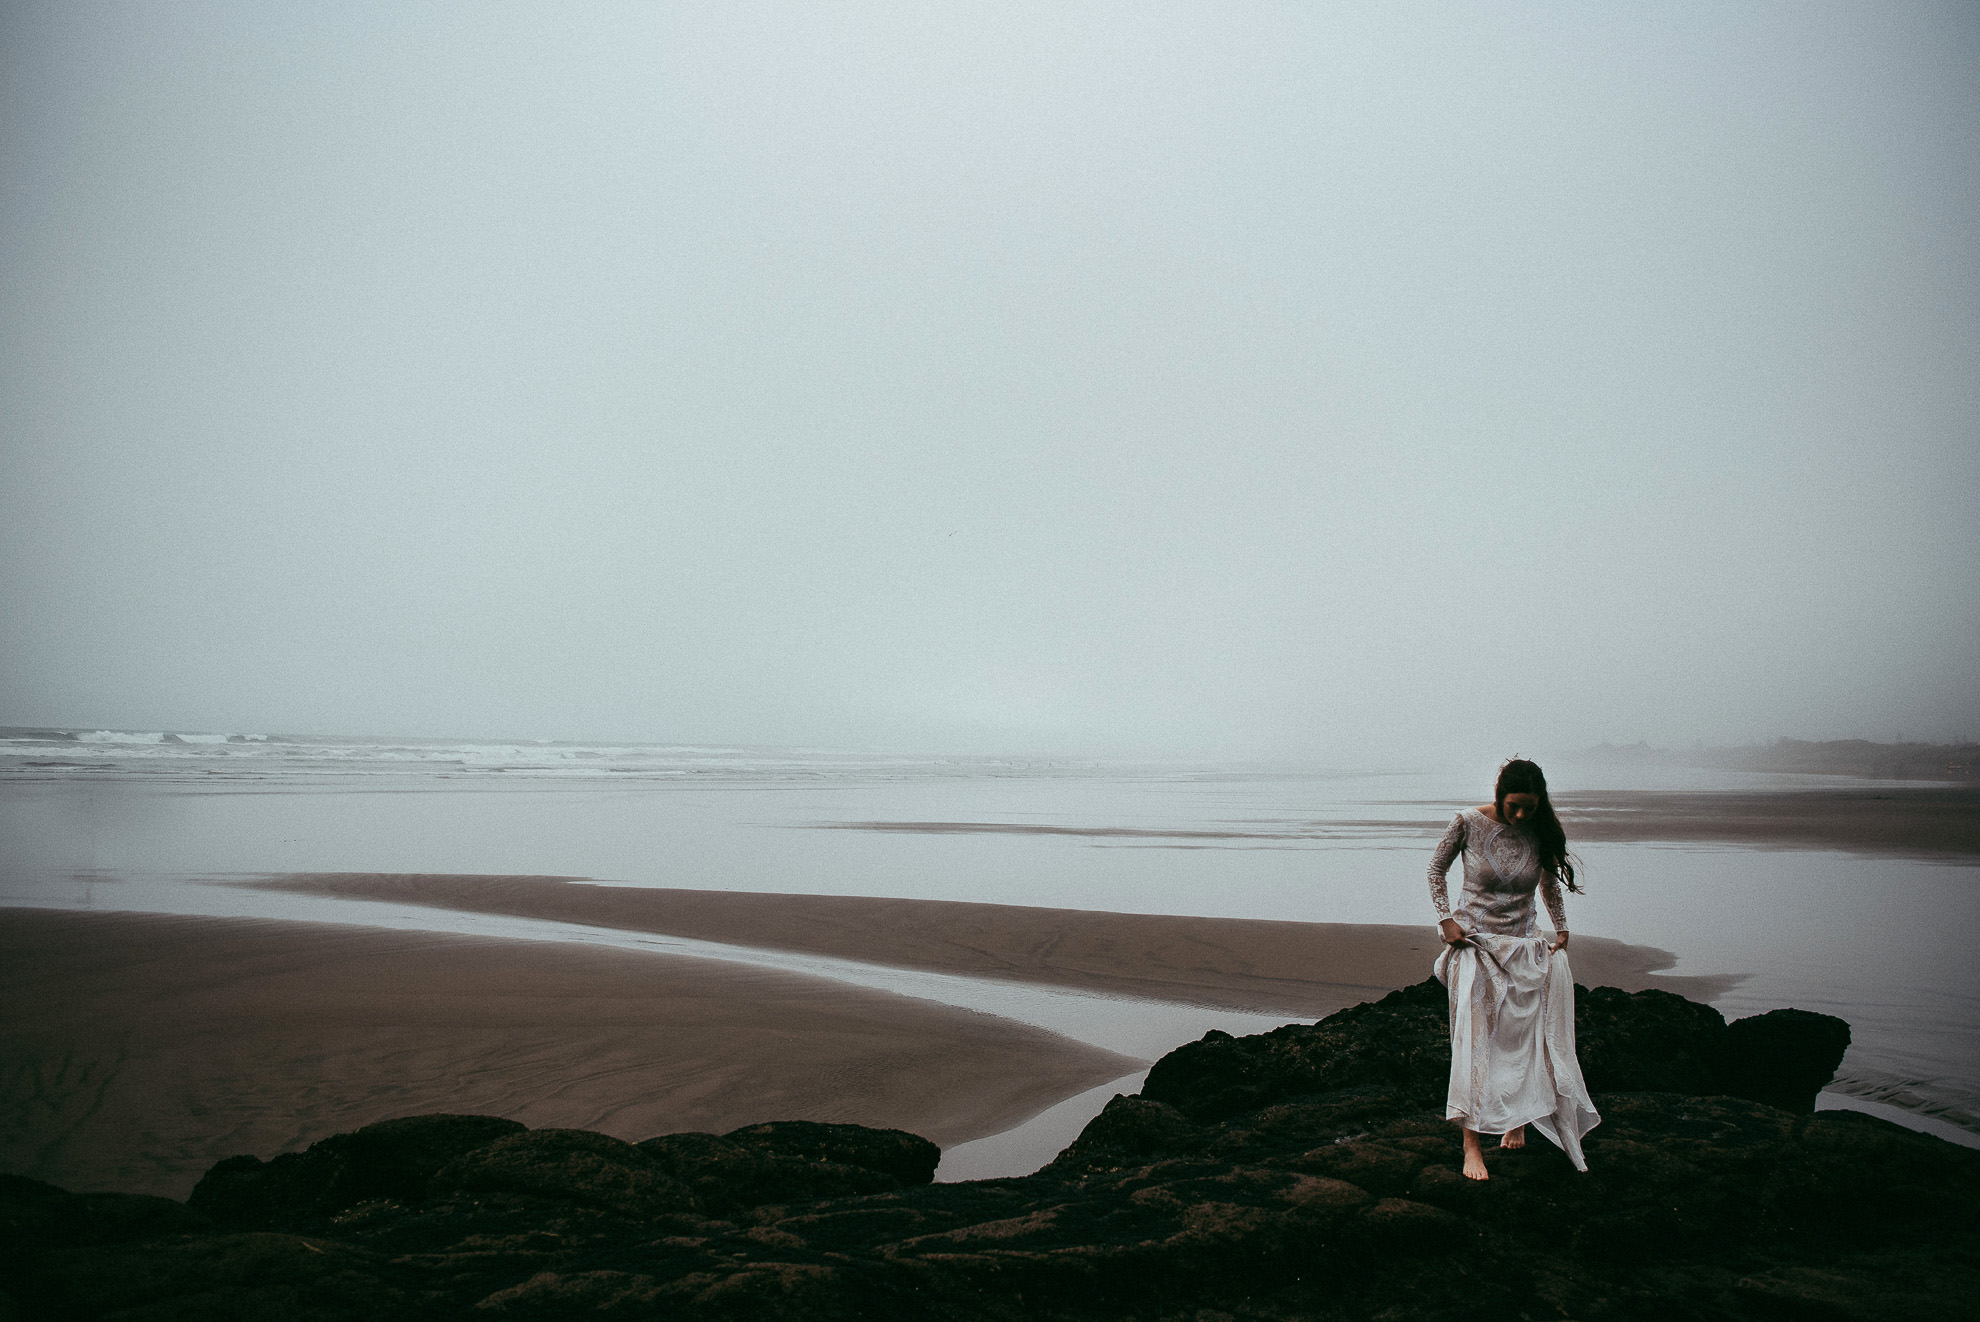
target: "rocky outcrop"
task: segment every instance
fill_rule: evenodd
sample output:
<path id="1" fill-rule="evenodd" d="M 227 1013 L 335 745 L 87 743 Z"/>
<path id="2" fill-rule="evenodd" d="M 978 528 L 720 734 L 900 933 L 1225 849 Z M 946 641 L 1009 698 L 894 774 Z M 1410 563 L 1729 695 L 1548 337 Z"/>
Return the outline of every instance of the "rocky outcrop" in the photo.
<path id="1" fill-rule="evenodd" d="M 1373 1002 L 1349 1008 L 1313 1026 L 1295 1025 L 1240 1039 L 1218 1031 L 1171 1053 L 1152 1067 L 1141 1096 L 1165 1102 L 1197 1120 L 1226 1118 L 1285 1097 L 1378 1085 L 1423 1108 L 1442 1107 L 1449 1071 L 1447 992 L 1430 979 Z M 1803 1114 L 1812 1113 L 1817 1092 L 1831 1079 L 1849 1042 L 1849 1027 L 1839 1018 L 1797 1010 L 1780 1010 L 1728 1024 L 1716 1009 L 1659 989 L 1634 992 L 1576 986 L 1577 1054 L 1590 1092 L 1658 1091 L 1739 1096 Z"/>
<path id="2" fill-rule="evenodd" d="M 1807 1110 L 1847 1037 L 1840 1021 L 1788 1010 L 1727 1026 L 1715 1012 L 1664 993 L 1581 992 L 1577 1006 L 1585 1069 L 1605 1120 L 1588 1138 L 1586 1176 L 1544 1142 L 1488 1154 L 1489 1183 L 1460 1178 L 1458 1134 L 1440 1116 L 1446 1053 L 1443 991 L 1430 983 L 1310 1024 L 1241 1039 L 1214 1033 L 1160 1061 L 1139 1097 L 1117 1097 L 1048 1168 L 1025 1178 L 933 1185 L 934 1147 L 901 1132 L 790 1122 L 629 1143 L 584 1131 L 530 1130 L 488 1117 L 416 1116 L 340 1136 L 288 1157 L 221 1162 L 185 1206 L 167 1200 L 69 1193 L 28 1180 L 0 1179 L 0 1280 L 18 1316 L 36 1318 L 391 1319 L 1101 1319 L 1936 1318 L 1957 1315 L 1980 1285 L 1980 1154 L 1861 1115 Z"/>
<path id="3" fill-rule="evenodd" d="M 425 1199 L 434 1176 L 450 1162 L 507 1135 L 524 1133 L 525 1127 L 518 1122 L 487 1116 L 460 1116 L 440 1114 L 392 1119 L 320 1141 L 301 1153 L 284 1154 L 265 1162 L 251 1155 L 228 1158 L 214 1166 L 196 1186 L 187 1205 L 220 1222 L 268 1228 L 308 1223 L 376 1197 L 417 1204 Z"/>
<path id="4" fill-rule="evenodd" d="M 641 1143 L 638 1148 L 690 1188 L 696 1209 L 717 1217 L 755 1206 L 881 1192 L 931 1183 L 941 1152 L 929 1141 L 897 1130 L 877 1130 L 854 1125 L 793 1121 L 751 1125 L 723 1137 L 697 1133 L 670 1134 Z"/>
<path id="5" fill-rule="evenodd" d="M 1850 1042 L 1849 1025 L 1836 1017 L 1794 1009 L 1781 1009 L 1733 1022 L 1728 1028 L 1718 1081 L 1725 1092 L 1799 1113 L 1812 1113 L 1815 1096 L 1833 1077 Z"/>

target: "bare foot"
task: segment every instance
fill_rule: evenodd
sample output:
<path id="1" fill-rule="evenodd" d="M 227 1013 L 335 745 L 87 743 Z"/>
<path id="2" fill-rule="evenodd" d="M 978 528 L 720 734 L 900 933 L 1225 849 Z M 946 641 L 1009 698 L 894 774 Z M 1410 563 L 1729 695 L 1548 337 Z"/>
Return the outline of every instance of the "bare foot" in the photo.
<path id="1" fill-rule="evenodd" d="M 1499 1147 L 1516 1150 L 1524 1147 L 1526 1140 L 1525 1126 L 1522 1126 L 1503 1135 Z"/>
<path id="2" fill-rule="evenodd" d="M 1465 1178 L 1482 1181 L 1490 1178 L 1484 1161 L 1478 1135 L 1475 1131 L 1465 1129 L 1463 1136 L 1464 1162 L 1463 1173 Z"/>

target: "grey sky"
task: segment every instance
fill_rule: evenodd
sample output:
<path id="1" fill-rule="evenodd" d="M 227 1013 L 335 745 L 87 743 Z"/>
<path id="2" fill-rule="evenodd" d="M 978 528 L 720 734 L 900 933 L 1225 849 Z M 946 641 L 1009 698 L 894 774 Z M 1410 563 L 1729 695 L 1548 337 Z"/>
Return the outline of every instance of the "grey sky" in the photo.
<path id="1" fill-rule="evenodd" d="M 1967 5 L 571 5 L 88 5 L 8 5 L 0 86 L 0 621 L 0 722 L 1344 757 L 1560 747 L 1609 738 L 1966 737 L 1980 732 L 1980 12 Z"/>

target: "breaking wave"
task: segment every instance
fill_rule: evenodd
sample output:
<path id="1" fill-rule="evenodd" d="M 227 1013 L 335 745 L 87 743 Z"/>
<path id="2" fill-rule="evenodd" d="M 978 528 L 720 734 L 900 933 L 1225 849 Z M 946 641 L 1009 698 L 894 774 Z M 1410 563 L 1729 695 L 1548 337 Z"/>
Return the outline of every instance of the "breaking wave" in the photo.
<path id="1" fill-rule="evenodd" d="M 792 749 L 665 744 L 376 738 L 285 734 L 0 727 L 0 777 L 15 779 L 64 779 L 125 776 L 266 778 L 389 775 L 446 778 L 475 777 L 793 780 L 888 777 L 1035 775 L 1088 769 L 1092 764 L 985 757 L 864 754 Z"/>

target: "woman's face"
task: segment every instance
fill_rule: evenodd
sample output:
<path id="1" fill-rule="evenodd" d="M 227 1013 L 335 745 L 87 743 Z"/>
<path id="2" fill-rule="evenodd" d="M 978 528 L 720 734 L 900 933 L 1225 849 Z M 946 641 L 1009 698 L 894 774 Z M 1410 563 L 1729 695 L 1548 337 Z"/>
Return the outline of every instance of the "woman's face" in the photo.
<path id="1" fill-rule="evenodd" d="M 1537 810 L 1540 802 L 1538 794 L 1530 792 L 1516 792 L 1505 795 L 1501 805 L 1501 814 L 1504 821 L 1511 825 L 1523 825 Z"/>

